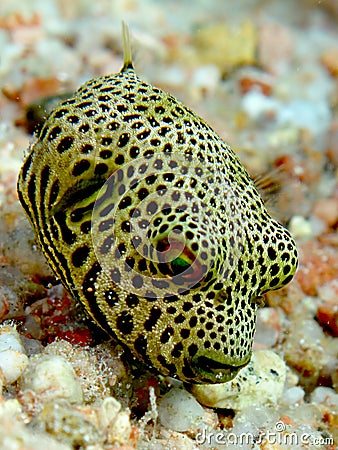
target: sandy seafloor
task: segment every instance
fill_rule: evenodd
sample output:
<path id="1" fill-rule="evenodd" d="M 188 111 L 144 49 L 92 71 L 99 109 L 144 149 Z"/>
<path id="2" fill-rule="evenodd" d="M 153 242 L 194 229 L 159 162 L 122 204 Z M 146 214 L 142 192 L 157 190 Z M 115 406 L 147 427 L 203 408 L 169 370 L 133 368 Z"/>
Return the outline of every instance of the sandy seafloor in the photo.
<path id="1" fill-rule="evenodd" d="M 334 449 L 338 442 L 337 394 L 338 278 L 337 230 L 338 220 L 338 0 L 207 1 L 103 0 L 0 0 L 0 320 L 0 448 L 4 450 L 20 449 L 199 449 L 216 448 L 274 449 L 295 448 Z M 286 288 L 264 295 L 265 305 L 258 313 L 253 375 L 211 392 L 204 389 L 192 391 L 200 403 L 176 381 L 156 376 L 140 370 L 134 373 L 121 357 L 122 349 L 97 333 L 54 277 L 34 241 L 34 236 L 17 198 L 16 179 L 28 145 L 34 140 L 26 113 L 28 106 L 44 97 L 74 90 L 87 79 L 118 71 L 122 64 L 121 20 L 128 24 L 131 32 L 135 67 L 141 77 L 173 94 L 204 118 L 236 152 L 251 174 L 282 173 L 280 191 L 269 201 L 271 212 L 289 228 L 297 243 L 300 254 L 299 268 L 294 280 Z"/>

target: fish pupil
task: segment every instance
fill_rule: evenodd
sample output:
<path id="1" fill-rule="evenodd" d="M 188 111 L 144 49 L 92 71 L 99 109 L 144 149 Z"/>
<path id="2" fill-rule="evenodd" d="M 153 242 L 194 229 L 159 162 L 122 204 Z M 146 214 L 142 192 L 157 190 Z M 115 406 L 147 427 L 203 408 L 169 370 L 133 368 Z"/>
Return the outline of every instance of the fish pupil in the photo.
<path id="1" fill-rule="evenodd" d="M 191 265 L 190 263 L 183 258 L 179 257 L 171 261 L 171 268 L 173 272 L 174 275 L 178 275 L 187 270 Z"/>

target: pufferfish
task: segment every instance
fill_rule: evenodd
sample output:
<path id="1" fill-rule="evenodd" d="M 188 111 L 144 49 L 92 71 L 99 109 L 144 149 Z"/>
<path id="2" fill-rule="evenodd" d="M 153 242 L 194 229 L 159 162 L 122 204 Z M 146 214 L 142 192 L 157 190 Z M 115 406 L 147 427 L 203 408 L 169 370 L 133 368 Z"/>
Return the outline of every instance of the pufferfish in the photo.
<path id="1" fill-rule="evenodd" d="M 133 66 L 127 29 L 124 25 L 124 65 L 119 73 L 92 79 L 81 86 L 72 97 L 62 102 L 50 113 L 25 159 L 18 180 L 18 195 L 36 234 L 39 243 L 52 269 L 72 295 L 83 304 L 89 315 L 137 360 L 143 362 L 150 370 L 191 383 L 221 383 L 232 379 L 251 359 L 256 313 L 262 294 L 286 285 L 293 278 L 297 265 L 297 248 L 288 231 L 270 216 L 252 180 L 234 152 L 213 130 L 207 123 L 171 95 L 138 78 Z"/>

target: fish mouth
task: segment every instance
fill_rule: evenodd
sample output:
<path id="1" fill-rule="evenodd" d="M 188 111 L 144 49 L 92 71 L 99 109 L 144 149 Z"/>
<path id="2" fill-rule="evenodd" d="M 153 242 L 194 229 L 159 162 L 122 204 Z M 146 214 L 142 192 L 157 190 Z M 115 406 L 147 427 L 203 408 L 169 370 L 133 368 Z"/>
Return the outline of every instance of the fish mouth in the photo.
<path id="1" fill-rule="evenodd" d="M 203 355 L 196 357 L 193 362 L 193 365 L 196 372 L 203 376 L 203 383 L 223 383 L 227 382 L 231 380 L 237 375 L 239 371 L 243 368 L 249 363 L 251 357 L 251 353 L 246 360 L 237 364 L 230 364 L 221 362 Z"/>

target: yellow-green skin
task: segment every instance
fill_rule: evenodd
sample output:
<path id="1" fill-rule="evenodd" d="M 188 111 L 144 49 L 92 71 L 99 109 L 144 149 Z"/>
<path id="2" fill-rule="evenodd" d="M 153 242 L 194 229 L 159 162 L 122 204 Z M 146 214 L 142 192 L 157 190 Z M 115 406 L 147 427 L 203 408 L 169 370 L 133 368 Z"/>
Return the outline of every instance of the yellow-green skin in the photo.
<path id="1" fill-rule="evenodd" d="M 219 383 L 232 379 L 241 367 L 247 364 L 251 356 L 258 297 L 270 290 L 282 287 L 292 279 L 297 265 L 297 250 L 294 242 L 285 228 L 270 217 L 252 180 L 234 153 L 205 122 L 173 97 L 139 79 L 130 63 L 119 73 L 86 82 L 69 100 L 63 102 L 50 114 L 25 160 L 18 181 L 19 198 L 30 220 L 46 258 L 69 292 L 82 303 L 90 316 L 150 369 L 193 383 Z"/>

